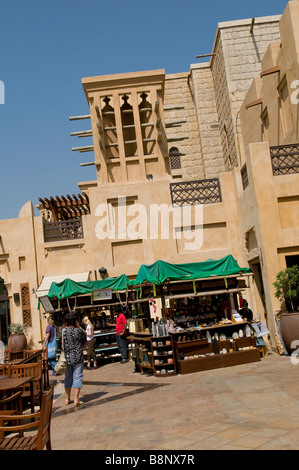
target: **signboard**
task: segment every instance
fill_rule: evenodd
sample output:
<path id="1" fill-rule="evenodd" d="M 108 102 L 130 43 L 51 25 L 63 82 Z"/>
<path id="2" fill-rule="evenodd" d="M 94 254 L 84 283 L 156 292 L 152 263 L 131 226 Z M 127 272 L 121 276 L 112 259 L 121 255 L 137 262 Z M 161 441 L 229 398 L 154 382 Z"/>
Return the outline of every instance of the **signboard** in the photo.
<path id="1" fill-rule="evenodd" d="M 92 295 L 93 301 L 104 300 L 111 300 L 112 298 L 112 289 L 98 289 L 92 291 Z"/>
<path id="2" fill-rule="evenodd" d="M 243 322 L 243 318 L 240 315 L 236 310 L 232 310 L 232 314 L 231 317 L 232 321 L 236 323 L 241 322 Z"/>
<path id="3" fill-rule="evenodd" d="M 55 309 L 52 304 L 48 296 L 40 296 L 39 299 L 46 313 L 50 313 L 55 311 Z"/>

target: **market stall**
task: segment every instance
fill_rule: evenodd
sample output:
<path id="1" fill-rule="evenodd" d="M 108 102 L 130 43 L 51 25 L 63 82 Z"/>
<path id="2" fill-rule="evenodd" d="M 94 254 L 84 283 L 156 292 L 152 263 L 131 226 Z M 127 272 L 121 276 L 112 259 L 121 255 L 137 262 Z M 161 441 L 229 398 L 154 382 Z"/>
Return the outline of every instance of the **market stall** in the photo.
<path id="1" fill-rule="evenodd" d="M 94 328 L 94 335 L 96 339 L 96 345 L 95 349 L 98 357 L 103 358 L 119 357 L 116 341 L 116 335 L 115 328 L 109 326 L 110 323 L 115 323 L 115 308 L 121 304 L 126 305 L 127 299 L 128 279 L 125 274 L 115 278 L 107 278 L 102 280 L 92 281 L 77 282 L 70 279 L 66 279 L 57 283 L 53 282 L 50 287 L 47 297 L 48 301 L 45 305 L 48 313 L 52 313 L 56 326 L 61 327 L 63 324 L 63 317 L 67 312 L 72 311 L 76 313 L 79 323 L 86 314 L 89 317 Z M 41 302 L 44 300 L 40 298 Z"/>
<path id="2" fill-rule="evenodd" d="M 254 331 L 248 318 L 243 318 L 239 313 L 243 306 L 243 297 L 242 293 L 247 287 L 246 278 L 252 274 L 248 268 L 241 268 L 233 257 L 230 255 L 219 260 L 210 260 L 200 263 L 174 264 L 158 261 L 151 265 L 142 265 L 135 280 L 129 283 L 139 290 L 140 301 L 145 299 L 148 291 L 152 292 L 152 297 L 148 300 L 151 307 L 151 331 L 153 336 L 150 349 L 145 339 L 135 334 L 132 338 L 143 353 L 139 358 L 140 367 L 143 372 L 143 366 L 151 367 L 156 375 L 166 376 L 176 373 L 186 373 L 246 363 L 260 360 L 260 352 L 256 345 L 254 337 Z M 170 340 L 175 361 L 174 366 L 164 347 L 160 352 L 156 345 Z M 142 357 L 146 357 L 146 363 L 142 362 Z M 156 341 L 157 336 L 160 341 Z"/>
<path id="3" fill-rule="evenodd" d="M 244 304 L 243 293 L 248 288 L 247 281 L 252 274 L 248 268 L 241 268 L 233 257 L 229 255 L 219 260 L 209 260 L 198 263 L 172 264 L 160 260 L 150 265 L 142 265 L 135 279 L 130 281 L 126 275 L 99 281 L 75 282 L 67 279 L 60 283 L 52 283 L 48 295 L 49 301 L 53 303 L 53 311 L 62 317 L 65 310 L 73 310 L 79 315 L 88 313 L 101 342 L 104 336 L 105 343 L 98 346 L 98 353 L 116 348 L 115 331 L 107 328 L 108 323 L 114 323 L 114 309 L 120 306 L 127 317 L 128 323 L 129 357 L 135 359 L 135 370 L 143 372 L 147 369 L 162 377 L 177 373 L 185 373 L 260 360 L 260 354 L 255 342 L 255 334 L 251 322 L 252 318 L 242 317 L 240 313 Z M 159 336 L 159 341 L 154 340 Z"/>

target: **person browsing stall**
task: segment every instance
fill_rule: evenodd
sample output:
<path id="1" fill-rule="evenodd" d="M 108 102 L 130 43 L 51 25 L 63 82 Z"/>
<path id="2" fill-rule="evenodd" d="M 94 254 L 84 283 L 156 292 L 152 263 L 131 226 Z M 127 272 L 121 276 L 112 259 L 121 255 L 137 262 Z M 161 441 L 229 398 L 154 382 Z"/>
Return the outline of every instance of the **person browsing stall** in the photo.
<path id="1" fill-rule="evenodd" d="M 56 350 L 57 346 L 56 331 L 56 327 L 53 319 L 51 315 L 48 318 L 48 324 L 46 328 L 44 341 L 42 347 L 42 349 L 47 349 L 48 353 L 47 355 L 48 357 L 48 363 L 50 366 L 52 370 L 52 375 L 56 375 L 55 369 L 56 363 Z"/>
<path id="2" fill-rule="evenodd" d="M 112 326 L 116 328 L 116 334 L 117 346 L 119 351 L 121 355 L 121 363 L 123 363 L 127 362 L 127 342 L 126 335 L 127 321 L 126 317 L 122 312 L 121 310 L 116 310 L 117 315 L 116 324 L 113 324 L 109 323 L 109 326 Z"/>
<path id="3" fill-rule="evenodd" d="M 87 349 L 87 369 L 91 371 L 91 359 L 93 359 L 93 369 L 97 369 L 97 358 L 95 350 L 96 339 L 94 335 L 94 331 L 93 326 L 88 316 L 85 316 L 82 320 L 83 324 L 86 325 L 86 329 Z"/>
<path id="4" fill-rule="evenodd" d="M 61 345 L 63 336 L 63 347 L 67 363 L 67 368 L 65 374 L 65 379 L 64 381 L 66 397 L 65 404 L 68 405 L 72 402 L 70 397 L 72 387 L 74 390 L 74 405 L 77 406 L 83 403 L 79 398 L 79 395 L 82 387 L 83 379 L 84 359 L 83 350 L 86 338 L 86 333 L 80 326 L 74 313 L 67 313 L 64 318 L 64 328 L 61 329 L 58 340 Z"/>

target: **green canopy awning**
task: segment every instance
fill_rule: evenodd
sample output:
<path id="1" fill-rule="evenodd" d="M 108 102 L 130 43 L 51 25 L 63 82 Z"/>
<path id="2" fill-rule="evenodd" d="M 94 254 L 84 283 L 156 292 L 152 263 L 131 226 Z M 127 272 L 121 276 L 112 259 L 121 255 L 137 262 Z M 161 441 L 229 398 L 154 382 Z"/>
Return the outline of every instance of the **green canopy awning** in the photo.
<path id="1" fill-rule="evenodd" d="M 74 295 L 87 294 L 97 289 L 106 289 L 110 288 L 116 291 L 126 290 L 128 286 L 138 286 L 145 282 L 159 285 L 168 280 L 175 281 L 183 281 L 219 276 L 225 276 L 251 273 L 250 268 L 241 268 L 231 254 L 219 260 L 210 259 L 203 262 L 179 264 L 173 264 L 159 260 L 150 265 L 141 265 L 138 272 L 136 279 L 130 281 L 125 274 L 115 278 L 108 278 L 98 281 L 93 281 L 77 282 L 67 279 L 59 283 L 52 282 L 48 295 L 49 298 L 65 299 Z"/>
<path id="2" fill-rule="evenodd" d="M 144 282 L 153 283 L 158 285 L 161 284 L 167 280 L 190 280 L 218 276 L 225 276 L 246 273 L 251 273 L 250 268 L 241 268 L 231 254 L 219 260 L 210 259 L 203 262 L 179 264 L 171 264 L 160 260 L 150 265 L 142 265 L 135 280 L 129 282 L 130 285 L 134 286 L 142 284 Z"/>
<path id="3" fill-rule="evenodd" d="M 72 296 L 72 295 L 76 295 L 92 293 L 93 290 L 100 289 L 108 289 L 110 288 L 116 291 L 126 290 L 129 280 L 127 276 L 123 274 L 118 277 L 114 278 L 107 278 L 103 280 L 95 281 L 91 281 L 77 282 L 67 279 L 59 283 L 52 282 L 48 293 L 48 297 L 51 298 L 57 297 L 59 299 L 65 299 Z"/>

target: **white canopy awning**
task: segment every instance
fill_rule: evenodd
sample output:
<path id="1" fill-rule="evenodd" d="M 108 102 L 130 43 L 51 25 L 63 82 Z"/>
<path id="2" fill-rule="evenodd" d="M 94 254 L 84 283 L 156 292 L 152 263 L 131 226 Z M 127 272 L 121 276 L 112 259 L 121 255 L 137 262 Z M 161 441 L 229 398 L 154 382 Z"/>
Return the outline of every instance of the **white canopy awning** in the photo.
<path id="1" fill-rule="evenodd" d="M 49 291 L 52 282 L 58 283 L 63 281 L 66 279 L 70 279 L 76 282 L 81 282 L 88 281 L 90 272 L 85 272 L 83 273 L 68 274 L 62 275 L 48 276 L 44 276 L 39 287 L 38 287 L 36 291 L 36 295 L 39 297 L 47 295 Z"/>

